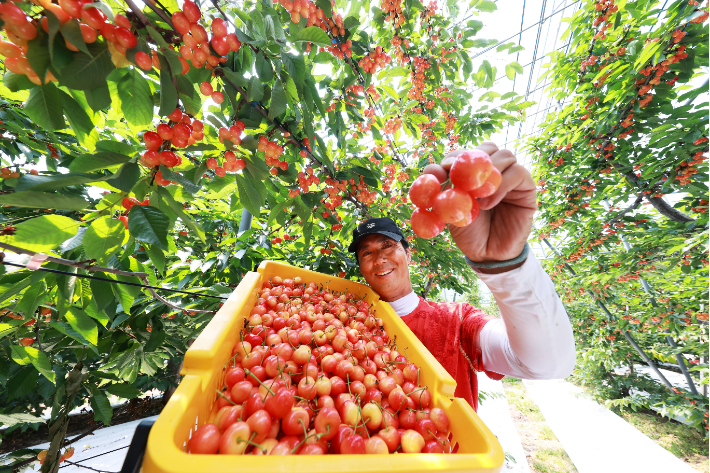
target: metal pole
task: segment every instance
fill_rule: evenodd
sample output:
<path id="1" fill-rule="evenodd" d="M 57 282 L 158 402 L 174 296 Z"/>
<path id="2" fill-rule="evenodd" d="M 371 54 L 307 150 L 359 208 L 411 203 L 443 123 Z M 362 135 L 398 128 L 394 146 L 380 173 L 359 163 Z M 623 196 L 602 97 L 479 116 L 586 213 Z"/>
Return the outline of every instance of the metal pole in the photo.
<path id="1" fill-rule="evenodd" d="M 251 228 L 252 222 L 252 214 L 244 207 L 242 214 L 238 232 L 238 236 L 239 236 Z"/>
<path id="2" fill-rule="evenodd" d="M 620 331 L 641 356 L 647 364 L 657 375 L 669 389 L 673 389 L 673 386 L 659 370 L 653 362 L 638 344 L 627 330 Z M 601 300 L 595 299 L 598 305 L 611 320 L 616 320 L 616 318 L 608 309 Z M 553 252 L 557 253 L 557 250 L 551 245 L 547 239 L 542 239 Z M 576 277 L 576 273 L 567 262 L 565 266 L 572 275 Z M 588 294 L 594 298 L 595 296 L 591 291 L 587 290 Z"/>
<path id="3" fill-rule="evenodd" d="M 698 395 L 697 389 L 688 370 L 684 359 L 680 353 L 675 353 L 675 357 L 678 365 L 685 378 L 690 390 L 694 395 Z M 644 278 L 639 277 L 639 280 L 644 291 L 651 296 L 650 301 L 653 307 L 657 308 L 658 306 L 649 284 Z M 670 331 L 665 330 L 666 335 L 665 337 L 668 345 L 674 349 L 678 347 L 670 335 Z M 631 251 L 631 246 L 622 235 L 619 235 L 621 241 L 627 253 Z M 610 205 L 609 201 L 605 201 L 609 207 Z"/>

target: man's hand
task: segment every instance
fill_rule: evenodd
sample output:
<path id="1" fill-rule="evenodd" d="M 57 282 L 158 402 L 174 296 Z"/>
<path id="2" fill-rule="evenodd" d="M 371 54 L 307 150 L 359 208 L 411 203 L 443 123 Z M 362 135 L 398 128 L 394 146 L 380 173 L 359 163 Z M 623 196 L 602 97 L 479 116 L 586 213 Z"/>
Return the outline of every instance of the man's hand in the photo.
<path id="1" fill-rule="evenodd" d="M 477 219 L 466 227 L 449 226 L 450 233 L 459 249 L 471 260 L 477 262 L 486 262 L 503 261 L 515 258 L 521 254 L 532 228 L 533 216 L 537 208 L 536 186 L 529 172 L 522 166 L 518 164 L 515 155 L 509 150 L 501 150 L 492 142 L 484 142 L 476 148 L 488 153 L 493 164 L 502 173 L 502 181 L 497 191 L 491 197 L 479 199 L 481 212 Z M 446 155 L 441 165 L 448 171 L 458 155 L 466 150 L 456 150 Z M 485 272 L 504 272 L 505 268 L 501 268 L 503 271 L 481 271 Z"/>

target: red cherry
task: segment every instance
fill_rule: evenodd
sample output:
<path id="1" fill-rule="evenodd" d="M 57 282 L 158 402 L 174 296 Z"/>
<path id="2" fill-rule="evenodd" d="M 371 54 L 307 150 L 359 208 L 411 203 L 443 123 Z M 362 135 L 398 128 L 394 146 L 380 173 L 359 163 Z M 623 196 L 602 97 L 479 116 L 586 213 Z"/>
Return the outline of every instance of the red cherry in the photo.
<path id="1" fill-rule="evenodd" d="M 159 136 L 164 140 L 170 140 L 173 136 L 173 129 L 167 124 L 160 124 L 156 127 L 156 131 Z"/>
<path id="2" fill-rule="evenodd" d="M 182 11 L 177 11 L 172 14 L 172 22 L 176 30 L 182 35 L 188 34 L 190 30 L 190 22 Z"/>
<path id="3" fill-rule="evenodd" d="M 500 172 L 497 168 L 493 167 L 491 172 L 487 179 L 482 186 L 469 192 L 469 195 L 473 198 L 485 198 L 490 196 L 494 194 L 500 185 L 502 180 L 502 176 Z"/>
<path id="4" fill-rule="evenodd" d="M 218 165 L 218 163 L 216 159 L 214 158 L 210 158 L 205 161 L 207 168 L 211 169 L 215 169 Z"/>
<path id="5" fill-rule="evenodd" d="M 214 50 L 218 55 L 223 56 L 227 55 L 230 50 L 229 44 L 227 42 L 225 37 L 218 36 L 214 36 L 210 42 Z"/>
<path id="6" fill-rule="evenodd" d="M 169 168 L 176 166 L 178 163 L 178 157 L 172 152 L 167 150 L 160 153 L 160 163 Z"/>
<path id="7" fill-rule="evenodd" d="M 223 37 L 227 36 L 228 30 L 226 22 L 221 18 L 217 18 L 212 21 L 211 25 L 211 30 L 214 36 Z"/>
<path id="8" fill-rule="evenodd" d="M 452 183 L 458 188 L 465 191 L 470 191 L 478 188 L 482 186 L 492 171 L 492 163 L 488 154 L 480 150 L 472 150 L 464 152 L 457 157 L 450 170 L 449 175 Z"/>
<path id="9" fill-rule="evenodd" d="M 433 203 L 433 212 L 445 223 L 451 223 L 460 221 L 466 217 L 471 211 L 472 205 L 472 200 L 468 193 L 458 188 L 448 189 L 436 196 Z"/>
<path id="10" fill-rule="evenodd" d="M 138 66 L 142 69 L 147 71 L 152 69 L 152 60 L 150 56 L 144 52 L 140 51 L 135 54 L 135 61 Z"/>
<path id="11" fill-rule="evenodd" d="M 443 231 L 445 227 L 445 223 L 441 221 L 439 217 L 434 212 L 422 209 L 416 209 L 412 214 L 410 221 L 411 221 L 412 230 L 420 237 L 426 239 L 433 238 Z"/>
<path id="12" fill-rule="evenodd" d="M 216 454 L 219 449 L 221 434 L 215 424 L 206 424 L 197 428 L 188 442 L 188 452 L 199 454 Z"/>
<path id="13" fill-rule="evenodd" d="M 214 91 L 211 96 L 212 100 L 218 104 L 220 104 L 224 101 L 224 97 L 223 93 L 219 91 Z"/>
<path id="14" fill-rule="evenodd" d="M 471 211 L 461 220 L 451 224 L 460 227 L 464 227 L 469 225 L 476 220 L 480 213 L 480 207 L 477 199 L 473 198 L 471 203 L 472 203 Z"/>
<path id="15" fill-rule="evenodd" d="M 183 114 L 181 110 L 177 107 L 174 111 L 169 114 L 167 118 L 171 121 L 174 122 L 180 122 L 182 119 Z"/>
<path id="16" fill-rule="evenodd" d="M 131 49 L 137 45 L 137 39 L 133 33 L 129 30 L 122 27 L 118 27 L 115 31 L 115 37 L 117 42 L 122 46 L 127 49 Z"/>
<path id="17" fill-rule="evenodd" d="M 184 14 L 190 23 L 195 23 L 201 18 L 201 14 L 200 10 L 194 2 L 190 0 L 186 0 L 183 4 L 183 10 Z"/>
<path id="18" fill-rule="evenodd" d="M 209 82 L 205 81 L 200 84 L 200 90 L 203 95 L 207 96 L 211 96 L 213 92 L 213 88 L 211 84 Z"/>
<path id="19" fill-rule="evenodd" d="M 423 174 L 416 179 L 409 190 L 409 197 L 413 204 L 420 208 L 425 209 L 432 207 L 434 200 L 441 192 L 441 186 L 437 177 L 431 174 Z"/>
<path id="20" fill-rule="evenodd" d="M 155 131 L 149 131 L 144 134 L 143 139 L 147 149 L 151 150 L 155 150 L 159 149 L 163 142 L 163 139 Z"/>
<path id="21" fill-rule="evenodd" d="M 216 175 L 220 177 L 222 177 L 226 176 L 226 170 L 221 166 L 217 166 L 214 170 Z"/>
<path id="22" fill-rule="evenodd" d="M 92 7 L 90 8 L 82 9 L 81 16 L 82 21 L 90 26 L 95 29 L 100 30 L 103 25 L 106 21 L 106 15 L 98 9 Z M 81 2 L 82 4 L 85 2 Z"/>

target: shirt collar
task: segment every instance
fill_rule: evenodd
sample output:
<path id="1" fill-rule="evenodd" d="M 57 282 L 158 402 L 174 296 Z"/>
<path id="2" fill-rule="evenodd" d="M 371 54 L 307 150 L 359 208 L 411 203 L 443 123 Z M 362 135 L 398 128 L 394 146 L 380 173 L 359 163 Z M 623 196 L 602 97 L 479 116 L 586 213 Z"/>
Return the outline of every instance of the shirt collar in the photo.
<path id="1" fill-rule="evenodd" d="M 413 290 L 407 295 L 397 300 L 390 303 L 395 312 L 401 317 L 408 315 L 416 309 L 420 302 L 419 298 Z"/>

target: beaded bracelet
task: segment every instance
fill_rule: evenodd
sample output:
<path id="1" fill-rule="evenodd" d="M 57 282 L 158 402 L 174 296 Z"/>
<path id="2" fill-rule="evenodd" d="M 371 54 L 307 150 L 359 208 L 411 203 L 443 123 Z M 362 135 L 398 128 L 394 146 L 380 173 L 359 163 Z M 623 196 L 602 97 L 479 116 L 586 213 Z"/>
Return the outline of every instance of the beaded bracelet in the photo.
<path id="1" fill-rule="evenodd" d="M 526 242 L 521 254 L 515 258 L 509 260 L 497 262 L 484 263 L 476 262 L 471 261 L 468 257 L 465 256 L 465 260 L 472 269 L 481 268 L 487 269 L 504 267 L 516 264 L 525 261 L 528 255 L 529 251 L 529 246 L 527 242 Z"/>

